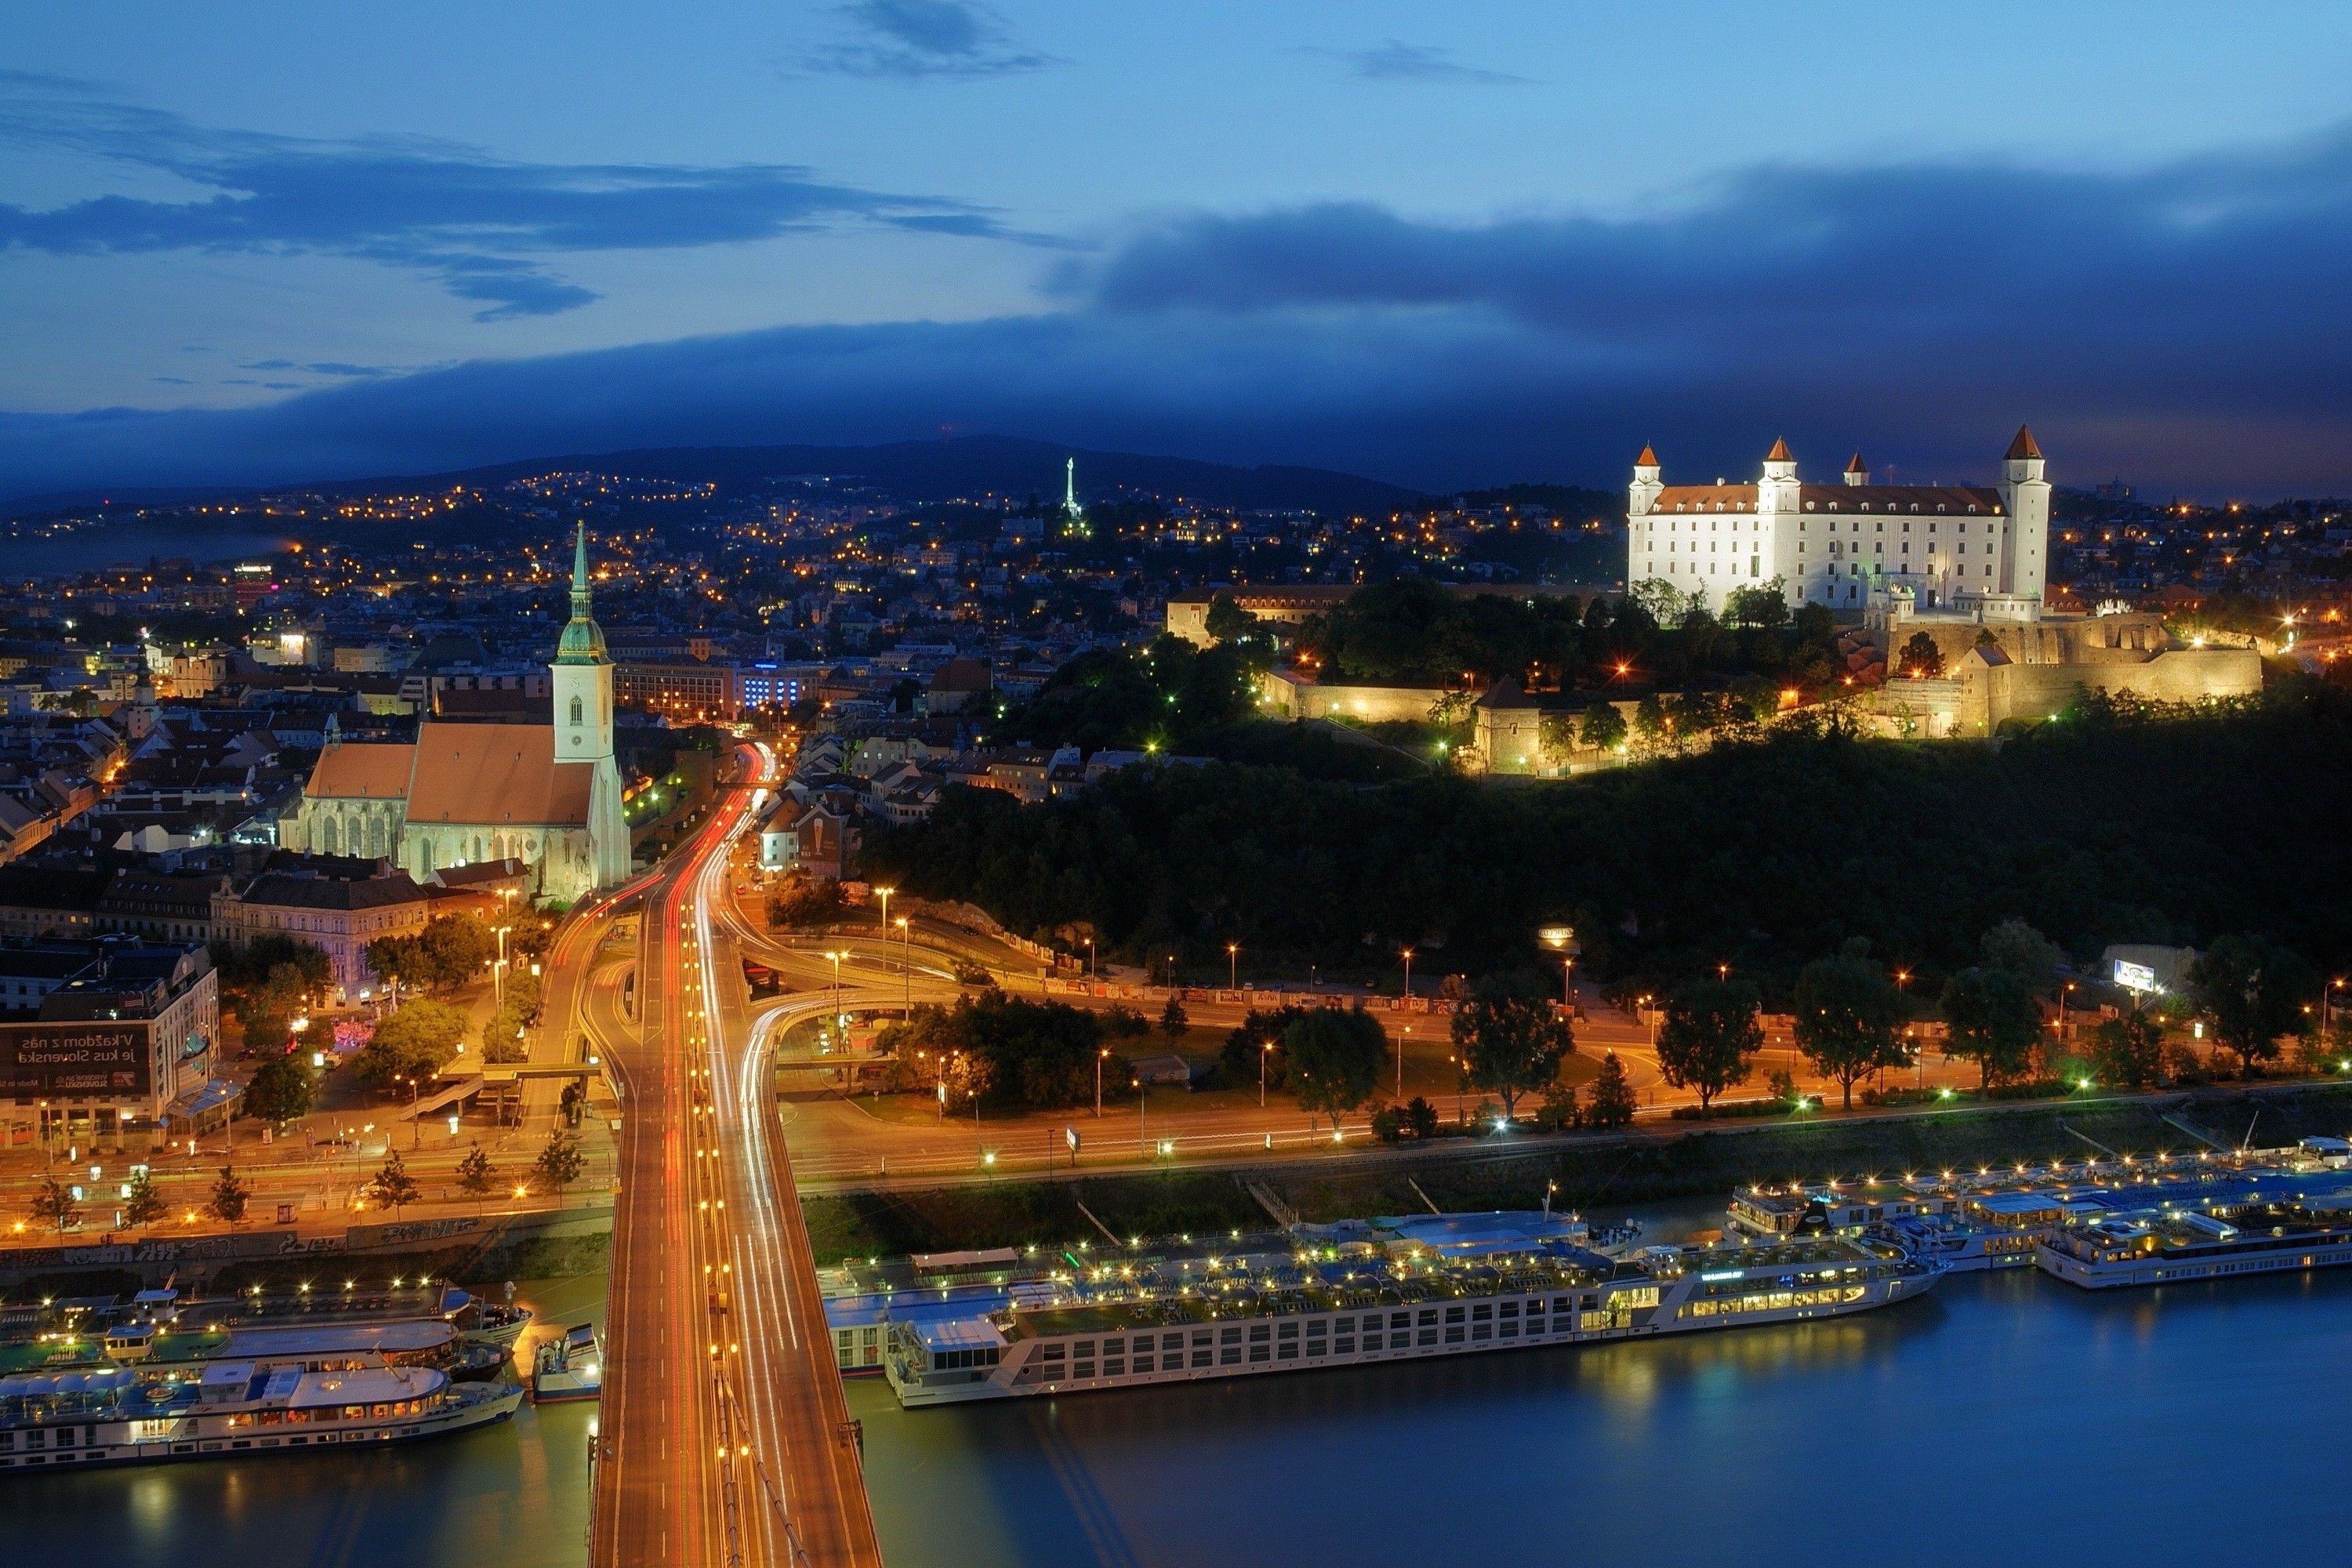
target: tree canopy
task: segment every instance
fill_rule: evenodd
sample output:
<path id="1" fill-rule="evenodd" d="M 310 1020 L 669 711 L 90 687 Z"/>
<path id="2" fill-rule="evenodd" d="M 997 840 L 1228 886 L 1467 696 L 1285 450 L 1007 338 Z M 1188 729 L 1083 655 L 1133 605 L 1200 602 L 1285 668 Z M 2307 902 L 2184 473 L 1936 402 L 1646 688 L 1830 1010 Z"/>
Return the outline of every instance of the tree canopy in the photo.
<path id="1" fill-rule="evenodd" d="M 1905 1012 L 1900 996 L 1882 968 L 1868 959 L 1865 946 L 1856 938 L 1836 956 L 1814 961 L 1801 970 L 1794 988 L 1793 1026 L 1798 1046 L 1819 1072 L 1841 1084 L 1844 1108 L 1851 1110 L 1854 1081 L 1876 1070 L 1906 1063 L 1900 1033 Z"/>
<path id="2" fill-rule="evenodd" d="M 1501 1097 L 1507 1120 L 1514 1118 L 1520 1095 L 1543 1091 L 1557 1079 L 1561 1063 L 1575 1047 L 1570 1024 L 1552 1008 L 1548 995 L 1533 995 L 1500 978 L 1482 982 L 1452 1017 L 1452 1037 L 1473 1086 Z"/>
<path id="3" fill-rule="evenodd" d="M 1979 933 L 2015 917 L 2084 959 L 2114 942 L 2206 945 L 2219 933 L 2252 931 L 2331 964 L 2352 955 L 2352 905 L 2315 892 L 2352 879 L 2352 693 L 2290 681 L 2246 710 L 2159 721 L 2092 705 L 1995 748 L 1872 741 L 1774 728 L 1760 744 L 1724 746 L 1682 761 L 1512 788 L 1448 775 L 1365 788 L 1240 766 L 1122 771 L 1075 797 L 1026 807 L 1003 792 L 950 789 L 929 823 L 877 829 L 867 839 L 867 870 L 918 896 L 973 900 L 1024 936 L 1083 922 L 1101 933 L 1106 954 L 1221 963 L 1227 941 L 1260 954 L 1323 961 L 1444 937 L 1450 961 L 1473 973 L 1531 955 L 1533 927 L 1564 915 L 1585 935 L 1584 970 L 1603 980 L 1657 990 L 1724 960 L 1780 991 L 1803 965 L 1861 934 L 1929 985 L 1982 961 Z M 2165 779 L 2167 789 L 2117 788 L 2118 779 Z"/>
<path id="4" fill-rule="evenodd" d="M 2027 983 L 2011 970 L 1990 966 L 1973 966 L 1952 976 L 1944 988 L 1941 1002 L 1948 1030 L 1947 1052 L 1979 1062 L 1981 1084 L 1987 1087 L 2020 1077 L 2026 1071 L 2041 1031 L 2041 1015 Z"/>
<path id="5" fill-rule="evenodd" d="M 2242 1076 L 2252 1078 L 2259 1064 L 2277 1058 L 2280 1037 L 2297 1031 L 2305 1021 L 2304 1006 L 2319 994 L 2318 977 L 2299 955 L 2261 936 L 2233 933 L 2216 939 L 2196 964 L 2190 977 L 2198 1001 L 2212 1018 L 2217 1042 L 2238 1058 Z"/>
<path id="6" fill-rule="evenodd" d="M 1309 1008 L 1286 1028 L 1282 1037 L 1299 1107 L 1312 1114 L 1330 1115 L 1335 1124 L 1340 1116 L 1354 1111 L 1371 1096 L 1388 1056 L 1388 1039 L 1379 1020 L 1361 1009 Z"/>
<path id="7" fill-rule="evenodd" d="M 1657 1037 L 1657 1054 L 1663 1077 L 1673 1086 L 1698 1092 L 1703 1111 L 1722 1091 L 1747 1080 L 1752 1058 L 1763 1043 L 1758 988 L 1747 980 L 1711 979 L 1688 982 L 1669 994 Z"/>
<path id="8" fill-rule="evenodd" d="M 437 1075 L 456 1055 L 467 1031 L 467 1014 L 457 1007 L 422 997 L 409 1000 L 376 1023 L 370 1041 L 358 1052 L 352 1065 L 362 1083 L 379 1089 L 391 1088 L 398 1079 L 428 1079 Z"/>

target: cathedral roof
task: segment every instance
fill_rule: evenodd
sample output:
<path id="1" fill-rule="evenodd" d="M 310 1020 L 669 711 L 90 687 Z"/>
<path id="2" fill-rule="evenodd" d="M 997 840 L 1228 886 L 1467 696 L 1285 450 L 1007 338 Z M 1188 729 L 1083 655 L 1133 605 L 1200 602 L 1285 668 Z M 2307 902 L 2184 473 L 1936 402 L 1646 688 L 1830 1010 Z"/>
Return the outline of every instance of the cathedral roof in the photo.
<path id="1" fill-rule="evenodd" d="M 1661 466 L 1653 447 L 1646 443 L 1636 460 L 1636 467 L 1656 467 Z"/>
<path id="2" fill-rule="evenodd" d="M 413 782 L 409 791 L 407 822 L 413 826 L 445 824 L 583 826 L 588 823 L 593 763 L 560 763 L 555 757 L 553 727 L 530 724 L 425 722 L 419 725 Z"/>
<path id="3" fill-rule="evenodd" d="M 1774 445 L 1768 454 L 1765 460 L 1769 462 L 1794 462 L 1793 456 L 1783 438 L 1776 438 Z"/>
<path id="4" fill-rule="evenodd" d="M 1869 472 L 1864 463 L 1860 453 L 1856 451 L 1852 457 L 1843 471 L 1850 474 Z"/>
<path id="5" fill-rule="evenodd" d="M 2043 456 L 2029 427 L 2021 425 L 2018 433 L 2005 454 L 2006 460 L 2040 459 Z"/>
<path id="6" fill-rule="evenodd" d="M 324 747 L 304 789 L 309 798 L 368 799 L 400 799 L 407 795 L 417 748 L 406 743 L 343 742 Z"/>

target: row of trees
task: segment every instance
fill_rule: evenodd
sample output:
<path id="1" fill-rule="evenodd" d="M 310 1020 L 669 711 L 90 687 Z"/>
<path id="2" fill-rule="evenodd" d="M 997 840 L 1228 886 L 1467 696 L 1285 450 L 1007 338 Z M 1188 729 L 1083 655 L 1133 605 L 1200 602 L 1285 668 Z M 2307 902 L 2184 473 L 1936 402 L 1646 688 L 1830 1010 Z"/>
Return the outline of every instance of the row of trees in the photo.
<path id="1" fill-rule="evenodd" d="M 1822 605 L 1790 607 L 1778 580 L 1735 591 L 1718 615 L 1664 580 L 1647 581 L 1618 598 L 1464 594 L 1420 576 L 1404 576 L 1362 588 L 1331 612 L 1307 619 L 1297 637 L 1299 653 L 1327 678 L 1408 685 L 1486 685 L 1507 676 L 1574 689 L 1652 682 L 1672 685 L 1748 675 L 1819 684 L 1836 670 L 1834 621 Z M 1233 621 L 1230 635 L 1242 636 L 1247 628 Z M 1227 636 L 1213 619 L 1212 635 Z"/>
<path id="2" fill-rule="evenodd" d="M 469 912 L 434 917 L 417 933 L 376 939 L 366 946 L 367 963 L 376 974 L 404 988 L 444 994 L 478 977 L 498 957 L 498 938 L 491 925 Z"/>
<path id="3" fill-rule="evenodd" d="M 237 1020 L 247 1045 L 257 1050 L 283 1046 L 292 1036 L 292 1023 L 330 990 L 333 981 L 331 961 L 321 949 L 297 937 L 272 931 L 241 946 L 215 942 L 211 951 L 225 1008 Z"/>
<path id="4" fill-rule="evenodd" d="M 2279 1057 L 2284 1039 L 2304 1036 L 2318 1053 L 2352 1051 L 2352 1020 L 2338 1027 L 2336 1040 L 2319 1041 L 2315 1011 L 2321 979 L 2298 955 L 2258 935 L 2220 937 L 2192 968 L 2188 988 L 2095 1026 L 2083 1068 L 2111 1086 L 2143 1088 L 2184 1064 L 2166 1054 L 2165 1024 L 2201 1016 L 2246 1078 Z M 1985 1089 L 2052 1069 L 2043 1003 L 2060 986 L 2063 952 L 2024 921 L 2011 919 L 1984 934 L 1979 962 L 1949 976 L 1939 996 L 1948 1054 L 1976 1062 Z M 1886 970 L 1869 957 L 1867 942 L 1854 938 L 1837 955 L 1806 964 L 1793 987 L 1792 1028 L 1797 1047 L 1818 1073 L 1838 1083 L 1849 1110 L 1856 1082 L 1877 1072 L 1913 1065 L 1912 1010 Z M 1753 984 L 1722 975 L 1680 985 L 1667 996 L 1657 1036 L 1661 1070 L 1670 1083 L 1699 1093 L 1703 1108 L 1726 1090 L 1746 1081 L 1763 1041 L 1760 995 Z"/>
<path id="5" fill-rule="evenodd" d="M 561 1194 L 585 1173 L 585 1157 L 575 1136 L 557 1129 L 531 1163 L 532 1173 L 545 1189 Z M 398 1213 L 423 1194 L 399 1151 L 393 1149 L 362 1191 L 366 1201 Z M 221 1168 L 199 1212 L 233 1227 L 246 1220 L 253 1192 L 231 1163 Z M 37 1190 L 29 1210 L 34 1220 L 62 1234 L 79 1223 L 85 1206 L 70 1186 L 52 1176 Z M 149 1173 L 142 1169 L 135 1174 L 120 1206 L 120 1224 L 128 1228 L 145 1228 L 167 1217 L 167 1208 Z M 476 1201 L 488 1197 L 499 1184 L 499 1172 L 478 1144 L 457 1167 L 457 1190 Z"/>

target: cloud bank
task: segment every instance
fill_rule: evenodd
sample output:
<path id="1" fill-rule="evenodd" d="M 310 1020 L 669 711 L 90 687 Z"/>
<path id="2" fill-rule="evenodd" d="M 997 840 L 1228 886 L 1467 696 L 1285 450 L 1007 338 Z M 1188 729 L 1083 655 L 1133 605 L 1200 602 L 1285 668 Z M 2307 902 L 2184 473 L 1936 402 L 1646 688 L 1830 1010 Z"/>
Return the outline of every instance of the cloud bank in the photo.
<path id="1" fill-rule="evenodd" d="M 554 164 L 507 162 L 467 147 L 405 138 L 320 141 L 202 127 L 173 114 L 110 100 L 75 84 L 0 72 L 0 149 L 76 153 L 131 170 L 184 180 L 200 193 L 182 201 L 104 195 L 39 212 L 0 203 L 0 252 L 15 248 L 66 255 L 173 251 L 310 253 L 358 258 L 426 274 L 454 296 L 481 304 L 477 321 L 562 313 L 594 302 L 597 294 L 563 278 L 546 258 L 572 252 L 696 248 L 856 224 L 1016 240 L 986 211 L 951 200 L 876 192 L 826 182 L 798 165 Z"/>
<path id="2" fill-rule="evenodd" d="M 1094 257 L 1063 261 L 1042 314 L 991 321 L 790 329 L 367 379 L 246 412 L 0 417 L 0 494 L 109 483 L 245 480 L 433 468 L 509 457 L 667 442 L 856 441 L 986 430 L 1228 460 L 1312 462 L 1432 487 L 1521 477 L 1614 481 L 1643 440 L 1655 440 L 1672 478 L 1748 472 L 1776 435 L 1822 474 L 1855 445 L 1917 477 L 1984 478 L 2018 422 L 2032 422 L 2061 480 L 2087 483 L 2117 472 L 2160 490 L 2261 494 L 2352 491 L 2352 133 L 2116 175 L 1957 163 L 1752 170 L 1674 208 L 1626 217 L 1529 216 L 1448 225 L 1358 204 L 1164 217 Z"/>

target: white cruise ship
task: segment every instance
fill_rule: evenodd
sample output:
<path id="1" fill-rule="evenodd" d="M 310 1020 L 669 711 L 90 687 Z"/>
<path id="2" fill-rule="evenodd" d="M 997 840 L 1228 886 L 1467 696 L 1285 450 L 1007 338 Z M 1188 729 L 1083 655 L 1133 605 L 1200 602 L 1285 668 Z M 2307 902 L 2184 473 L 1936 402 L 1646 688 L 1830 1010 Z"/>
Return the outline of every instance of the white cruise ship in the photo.
<path id="1" fill-rule="evenodd" d="M 1942 1276 L 1941 1267 L 1890 1242 L 1863 1237 L 1822 1237 L 1714 1247 L 1651 1247 L 1622 1260 L 1569 1245 L 1471 1260 L 1390 1243 L 1145 1266 L 1055 1292 L 1024 1292 L 999 1310 L 964 1316 L 915 1315 L 890 1321 L 883 1369 L 905 1406 L 1097 1390 L 1817 1319 L 1862 1311 L 1927 1293 Z"/>
<path id="2" fill-rule="evenodd" d="M 2211 1212 L 2171 1207 L 2104 1216 L 2091 1223 L 2066 1227 L 2042 1239 L 2034 1258 L 2042 1270 L 2080 1288 L 2097 1289 L 2229 1279 L 2254 1274 L 2308 1270 L 2352 1264 L 2352 1215 L 2344 1206 L 2352 1201 L 2337 1195 L 2326 1206 L 2267 1203 Z"/>
<path id="3" fill-rule="evenodd" d="M 311 1371 L 299 1362 L 218 1361 L 160 1369 L 109 1365 L 0 1377 L 0 1471 L 131 1464 L 188 1458 L 240 1457 L 395 1442 L 451 1433 L 503 1420 L 518 1408 L 524 1391 L 514 1382 L 455 1383 L 442 1371 L 420 1365 L 374 1365 Z"/>

